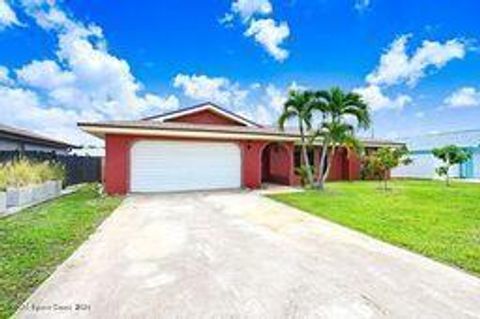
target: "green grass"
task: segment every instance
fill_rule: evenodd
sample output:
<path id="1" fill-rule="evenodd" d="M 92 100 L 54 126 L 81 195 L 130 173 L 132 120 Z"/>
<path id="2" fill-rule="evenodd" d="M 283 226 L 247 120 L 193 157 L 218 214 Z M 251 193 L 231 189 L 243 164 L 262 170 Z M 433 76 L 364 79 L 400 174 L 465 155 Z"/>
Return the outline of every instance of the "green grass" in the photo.
<path id="1" fill-rule="evenodd" d="M 75 250 L 120 203 L 122 198 L 116 197 L 106 197 L 99 195 L 97 185 L 88 185 L 80 188 L 77 192 L 37 206 L 8 217 L 0 219 L 0 318 L 5 318 L 11 315 L 36 288 L 41 283 L 55 270 L 58 265 L 72 254 Z"/>
<path id="2" fill-rule="evenodd" d="M 353 182 L 329 183 L 324 193 L 317 191 L 272 195 L 272 198 L 313 214 L 360 231 L 387 242 L 404 247 L 442 262 L 462 268 L 480 276 L 480 184 L 455 183 L 447 188 L 442 182 L 411 180 L 397 180 L 390 182 L 392 191 L 379 190 L 377 182 Z"/>

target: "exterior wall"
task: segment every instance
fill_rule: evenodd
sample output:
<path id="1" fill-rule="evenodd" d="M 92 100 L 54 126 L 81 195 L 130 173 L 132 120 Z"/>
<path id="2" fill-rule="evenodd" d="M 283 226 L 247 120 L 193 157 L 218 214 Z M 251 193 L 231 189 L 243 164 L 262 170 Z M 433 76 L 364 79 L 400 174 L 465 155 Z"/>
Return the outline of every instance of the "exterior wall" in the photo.
<path id="1" fill-rule="evenodd" d="M 430 151 L 413 151 L 409 156 L 413 161 L 410 165 L 404 166 L 400 166 L 392 170 L 392 177 L 403 177 L 424 178 L 429 179 L 438 178 L 438 174 L 436 172 L 436 168 L 440 166 L 442 163 L 440 160 L 436 159 Z M 450 170 L 450 175 L 453 177 L 460 177 L 460 166 L 455 164 Z"/>
<path id="2" fill-rule="evenodd" d="M 261 155 L 263 147 L 266 145 L 266 142 L 253 141 L 249 142 L 242 142 L 240 143 L 242 150 L 242 186 L 249 188 L 259 188 L 261 185 L 262 170 L 261 167 Z"/>
<path id="3" fill-rule="evenodd" d="M 54 152 L 58 154 L 67 154 L 68 150 L 64 148 L 57 148 L 49 146 L 31 143 L 27 143 L 22 141 L 18 141 L 7 139 L 0 139 L 0 151 L 29 151 L 50 152 Z"/>
<path id="4" fill-rule="evenodd" d="M 362 166 L 361 159 L 357 153 L 355 152 L 349 152 L 348 157 L 348 180 L 360 180 L 361 178 L 361 174 Z"/>
<path id="5" fill-rule="evenodd" d="M 109 194 L 126 194 L 129 190 L 129 163 L 130 147 L 135 137 L 116 135 L 107 135 L 105 140 L 106 146 L 105 167 L 104 171 L 105 191 Z"/>
<path id="6" fill-rule="evenodd" d="M 440 178 L 436 172 L 436 168 L 442 165 L 442 162 L 438 159 L 434 157 L 430 150 L 418 150 L 411 152 L 410 157 L 413 161 L 410 165 L 397 167 L 392 172 L 392 176 L 397 177 L 402 177 L 425 178 L 429 179 L 434 178 Z M 480 178 L 480 147 L 465 147 L 472 153 L 472 158 L 468 161 L 460 165 L 454 165 L 450 170 L 450 176 L 455 178 L 478 179 Z"/>
<path id="7" fill-rule="evenodd" d="M 162 139 L 144 136 L 106 135 L 106 153 L 104 175 L 105 190 L 109 194 L 125 194 L 129 192 L 130 168 L 130 151 L 131 147 L 135 141 L 147 139 L 160 140 L 181 140 L 193 142 L 194 141 L 207 141 L 198 139 L 197 140 L 173 138 L 169 139 Z M 242 164 L 242 186 L 248 188 L 257 188 L 261 187 L 262 179 L 262 153 L 264 149 L 269 143 L 268 141 L 229 141 L 237 144 L 241 148 Z M 293 184 L 293 157 L 291 154 L 288 162 L 274 163 L 275 171 L 286 169 L 288 172 L 288 182 Z M 285 143 L 286 149 L 293 154 L 293 143 Z M 229 142 L 224 140 L 216 140 L 219 142 Z M 215 142 L 215 140 L 207 140 L 211 142 Z"/>
<path id="8" fill-rule="evenodd" d="M 174 118 L 166 121 L 167 122 L 183 122 L 199 124 L 205 124 L 224 125 L 245 126 L 231 119 L 227 118 L 209 110 L 205 110 L 201 111 Z"/>
<path id="9" fill-rule="evenodd" d="M 27 151 L 49 152 L 54 152 L 57 154 L 65 155 L 68 154 L 68 150 L 67 149 L 55 148 L 49 146 L 45 146 L 36 144 L 25 144 L 24 146 L 24 150 Z"/>
<path id="10" fill-rule="evenodd" d="M 1 139 L 0 142 L 0 150 L 3 151 L 12 151 L 21 150 L 21 146 L 20 143 L 9 140 L 5 140 Z"/>
<path id="11" fill-rule="evenodd" d="M 286 185 L 290 185 L 293 178 L 293 143 L 282 144 L 272 143 L 265 146 L 262 155 L 262 181 L 266 182 L 277 183 Z"/>
<path id="12" fill-rule="evenodd" d="M 332 164 L 327 181 L 354 180 L 358 180 L 362 177 L 360 175 L 361 169 L 361 162 L 359 156 L 355 153 L 348 150 L 344 148 L 338 148 L 333 157 Z M 317 147 L 314 152 L 314 178 L 317 179 L 319 174 L 318 169 L 320 165 L 321 151 L 321 147 Z M 294 185 L 300 185 L 300 177 L 294 173 L 293 181 L 294 179 Z"/>
<path id="13" fill-rule="evenodd" d="M 347 156 L 347 150 L 343 148 L 336 149 L 334 156 L 333 157 L 329 174 L 327 180 L 332 181 L 346 180 L 350 180 L 349 173 L 349 164 Z"/>
<path id="14" fill-rule="evenodd" d="M 229 141 L 237 144 L 241 148 L 242 164 L 242 187 L 255 189 L 261 187 L 263 178 L 267 173 L 270 181 L 289 185 L 300 185 L 300 177 L 294 173 L 294 144 L 290 142 L 279 145 L 265 141 Z M 182 139 L 178 138 L 162 139 L 145 136 L 106 135 L 106 153 L 104 175 L 105 191 L 110 194 L 125 194 L 129 192 L 130 169 L 130 148 L 136 141 L 145 139 L 166 140 L 207 141 L 203 140 Z M 357 155 L 353 153 L 348 154 L 346 149 L 338 149 L 334 157 L 332 166 L 328 180 L 332 181 L 341 180 L 356 180 L 360 178 L 361 163 Z M 315 167 L 319 168 L 320 148 L 318 148 L 314 157 Z M 268 169 L 262 166 L 266 164 L 261 158 L 265 151 L 268 158 Z M 227 142 L 224 140 L 216 140 L 219 142 Z M 215 140 L 207 140 L 214 143 Z"/>

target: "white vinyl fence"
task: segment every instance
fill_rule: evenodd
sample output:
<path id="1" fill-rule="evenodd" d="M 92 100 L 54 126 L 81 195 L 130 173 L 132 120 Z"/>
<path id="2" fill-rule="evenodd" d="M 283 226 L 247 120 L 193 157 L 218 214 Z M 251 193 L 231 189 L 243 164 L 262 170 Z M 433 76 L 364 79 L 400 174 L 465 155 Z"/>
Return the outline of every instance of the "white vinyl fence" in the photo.
<path id="1" fill-rule="evenodd" d="M 439 178 L 436 172 L 436 168 L 441 165 L 442 162 L 434 157 L 430 152 L 426 151 L 422 151 L 420 152 L 414 152 L 409 156 L 413 161 L 410 165 L 398 167 L 392 170 L 392 177 L 399 177 L 422 178 L 429 178 L 427 179 Z M 450 173 L 451 177 L 460 177 L 460 169 L 459 164 L 451 168 Z"/>

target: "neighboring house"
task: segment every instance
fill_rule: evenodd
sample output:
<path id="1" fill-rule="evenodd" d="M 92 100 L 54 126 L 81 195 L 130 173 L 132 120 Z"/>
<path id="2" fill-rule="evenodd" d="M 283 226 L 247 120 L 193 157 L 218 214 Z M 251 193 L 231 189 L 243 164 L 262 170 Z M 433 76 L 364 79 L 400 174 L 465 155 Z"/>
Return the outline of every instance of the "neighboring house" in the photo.
<path id="1" fill-rule="evenodd" d="M 0 151 L 27 151 L 50 152 L 54 152 L 58 154 L 66 154 L 75 146 L 64 142 L 40 135 L 36 133 L 22 129 L 11 127 L 6 125 L 0 124 Z"/>
<path id="2" fill-rule="evenodd" d="M 299 185 L 300 177 L 295 174 L 295 168 L 301 164 L 300 149 L 296 144 L 300 140 L 297 131 L 281 131 L 275 128 L 265 127 L 211 103 L 199 105 L 164 114 L 135 121 L 117 121 L 90 123 L 78 123 L 81 129 L 105 140 L 106 145 L 105 180 L 106 191 L 111 194 L 123 194 L 129 192 L 154 192 L 234 188 L 259 188 L 264 183 L 275 183 L 289 185 Z M 329 180 L 359 180 L 361 165 L 356 154 L 349 154 L 341 147 L 335 154 Z M 375 149 L 382 146 L 394 146 L 402 144 L 382 141 L 364 140 L 366 148 Z M 316 168 L 319 166 L 320 148 L 316 147 L 309 155 Z"/>
<path id="3" fill-rule="evenodd" d="M 472 159 L 463 164 L 454 166 L 451 170 L 451 176 L 459 178 L 480 179 L 480 130 L 464 130 L 462 131 L 457 131 L 429 134 L 402 139 L 402 142 L 405 142 L 411 153 L 410 157 L 413 159 L 413 163 L 407 166 L 398 167 L 392 171 L 392 176 L 397 177 L 437 178 L 438 176 L 435 170 L 442 163 L 432 155 L 432 149 L 449 145 L 456 145 L 470 150 L 472 154 Z"/>

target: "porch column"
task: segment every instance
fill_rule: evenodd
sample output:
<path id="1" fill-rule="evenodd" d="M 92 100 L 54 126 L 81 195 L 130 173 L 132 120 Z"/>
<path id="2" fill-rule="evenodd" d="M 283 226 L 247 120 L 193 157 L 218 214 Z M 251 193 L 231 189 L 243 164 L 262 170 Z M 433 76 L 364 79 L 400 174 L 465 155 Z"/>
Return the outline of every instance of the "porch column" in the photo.
<path id="1" fill-rule="evenodd" d="M 243 187 L 255 189 L 261 187 L 261 171 L 262 151 L 264 147 L 267 143 L 260 141 L 245 141 L 240 143 L 242 151 L 242 175 Z"/>
<path id="2" fill-rule="evenodd" d="M 123 136 L 107 135 L 105 139 L 106 148 L 105 161 L 105 186 L 104 184 L 105 190 L 108 194 L 117 194 L 122 195 L 128 193 L 129 167 L 128 159 L 129 157 L 130 139 Z"/>

